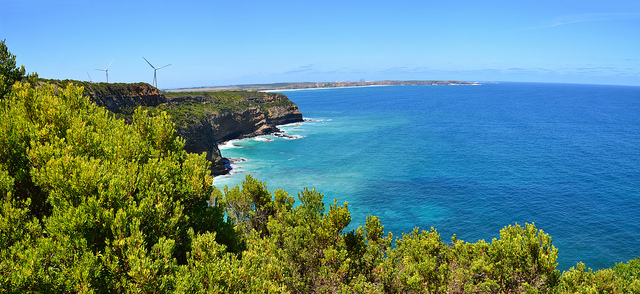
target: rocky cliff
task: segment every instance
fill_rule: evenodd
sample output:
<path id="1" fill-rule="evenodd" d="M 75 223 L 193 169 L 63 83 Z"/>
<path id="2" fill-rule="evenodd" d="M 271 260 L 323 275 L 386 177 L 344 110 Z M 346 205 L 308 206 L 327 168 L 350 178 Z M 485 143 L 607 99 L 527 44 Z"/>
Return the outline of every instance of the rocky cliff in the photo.
<path id="1" fill-rule="evenodd" d="M 185 139 L 185 150 L 189 152 L 201 154 L 203 152 L 207 152 L 207 159 L 211 161 L 212 165 L 211 169 L 213 174 L 224 174 L 228 173 L 224 160 L 221 156 L 218 148 L 218 144 L 225 141 L 271 133 L 279 130 L 274 126 L 266 124 L 266 118 L 263 112 L 257 106 L 244 109 L 221 113 L 209 113 L 192 123 L 180 125 L 177 129 L 178 135 Z"/>
<path id="2" fill-rule="evenodd" d="M 161 91 L 150 85 L 145 83 L 125 84 L 120 83 L 116 84 L 102 84 L 88 83 L 85 86 L 85 94 L 92 98 L 93 101 L 105 107 L 109 110 L 116 113 L 126 112 L 139 106 L 154 107 L 167 102 L 167 99 Z"/>
<path id="3" fill-rule="evenodd" d="M 214 175 L 225 174 L 228 172 L 217 144 L 230 140 L 255 136 L 278 132 L 277 125 L 303 121 L 302 115 L 295 104 L 284 95 L 279 93 L 269 93 L 238 91 L 218 92 L 170 93 L 166 95 L 147 83 L 127 84 L 120 84 L 92 83 L 73 81 L 75 83 L 85 86 L 85 95 L 89 96 L 94 102 L 127 119 L 139 105 L 153 111 L 165 111 L 170 114 L 176 124 L 177 134 L 185 140 L 185 150 L 194 153 L 207 153 L 207 159 L 212 162 L 211 170 Z M 55 81 L 55 83 L 62 86 L 70 81 Z"/>
<path id="4" fill-rule="evenodd" d="M 70 80 L 52 80 L 42 79 L 42 83 L 47 82 L 58 86 L 63 87 L 71 83 L 84 87 L 84 94 L 97 104 L 106 108 L 110 111 L 116 113 L 128 113 L 139 106 L 150 107 L 154 107 L 162 104 L 167 103 L 167 99 L 161 91 L 154 87 L 146 83 L 92 83 L 84 81 Z"/>
<path id="5" fill-rule="evenodd" d="M 303 121 L 302 115 L 295 104 L 282 94 L 276 93 L 244 92 L 240 91 L 228 91 L 230 92 L 169 94 L 167 103 L 158 107 L 174 117 L 178 127 L 178 135 L 186 139 L 185 150 L 197 153 L 207 152 L 207 158 L 212 161 L 212 173 L 217 174 L 223 174 L 228 171 L 224 166 L 224 160 L 219 155 L 218 144 L 229 140 L 263 135 L 280 131 L 277 125 Z"/>

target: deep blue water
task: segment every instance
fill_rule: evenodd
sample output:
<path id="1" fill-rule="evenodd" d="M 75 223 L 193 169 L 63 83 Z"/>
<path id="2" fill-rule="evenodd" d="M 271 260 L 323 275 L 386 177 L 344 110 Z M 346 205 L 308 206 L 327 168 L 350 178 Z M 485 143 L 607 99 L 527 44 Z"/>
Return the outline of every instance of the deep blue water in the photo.
<path id="1" fill-rule="evenodd" d="M 249 173 L 267 183 L 270 190 L 281 188 L 294 195 L 304 187 L 314 187 L 325 195 L 325 205 L 337 198 L 339 203 L 347 202 L 352 215 L 351 229 L 364 224 L 366 215 L 378 215 L 386 229 L 396 236 L 409 232 L 416 226 L 422 229 L 436 228 L 445 242 L 454 234 L 464 241 L 490 240 L 499 237 L 499 230 L 510 224 L 532 222 L 551 236 L 559 252 L 559 269 L 566 270 L 581 260 L 590 268 L 599 269 L 640 256 L 640 87 L 564 84 L 500 83 L 475 86 L 396 86 L 289 91 L 285 92 L 299 107 L 305 117 L 316 120 L 282 127 L 288 134 L 303 136 L 295 140 L 269 137 L 231 142 L 244 148 L 222 148 L 222 156 L 249 160 L 238 164 L 230 176 L 216 177 L 215 186 L 236 185 Z"/>

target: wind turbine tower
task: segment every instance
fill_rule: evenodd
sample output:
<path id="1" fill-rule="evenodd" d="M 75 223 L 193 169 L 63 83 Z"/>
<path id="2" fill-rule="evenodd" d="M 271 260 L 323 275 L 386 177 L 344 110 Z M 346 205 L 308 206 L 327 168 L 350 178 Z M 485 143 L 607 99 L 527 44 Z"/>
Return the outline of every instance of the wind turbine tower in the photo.
<path id="1" fill-rule="evenodd" d="M 158 67 L 157 68 L 153 66 L 150 62 L 143 57 L 143 59 L 152 67 L 154 71 L 154 75 L 153 80 L 154 87 L 158 88 L 157 85 L 156 71 L 159 69 L 160 69 L 168 66 L 172 64 L 169 64 L 164 66 Z"/>
<path id="2" fill-rule="evenodd" d="M 89 81 L 90 83 L 94 83 L 95 81 L 92 80 L 89 73 L 87 71 L 88 78 L 89 76 Z"/>
<path id="3" fill-rule="evenodd" d="M 108 78 L 108 70 L 113 61 L 114 60 L 112 60 L 109 65 L 110 66 L 108 66 L 104 69 L 95 69 L 97 70 L 104 71 L 106 74 L 106 82 L 109 83 Z"/>

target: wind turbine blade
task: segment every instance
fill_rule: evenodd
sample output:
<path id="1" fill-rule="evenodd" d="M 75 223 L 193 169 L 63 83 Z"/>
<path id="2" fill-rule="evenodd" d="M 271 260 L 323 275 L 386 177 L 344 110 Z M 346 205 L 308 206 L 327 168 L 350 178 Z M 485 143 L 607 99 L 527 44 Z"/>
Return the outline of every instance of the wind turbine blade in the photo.
<path id="1" fill-rule="evenodd" d="M 143 55 L 143 59 L 155 70 L 156 69 L 147 59 L 146 61 L 146 57 L 145 59 Z"/>
<path id="2" fill-rule="evenodd" d="M 170 64 L 160 67 L 156 68 L 156 70 L 159 69 L 172 65 Z"/>
<path id="3" fill-rule="evenodd" d="M 112 60 L 105 70 L 109 70 L 108 69 L 112 63 L 113 62 L 113 58 Z"/>

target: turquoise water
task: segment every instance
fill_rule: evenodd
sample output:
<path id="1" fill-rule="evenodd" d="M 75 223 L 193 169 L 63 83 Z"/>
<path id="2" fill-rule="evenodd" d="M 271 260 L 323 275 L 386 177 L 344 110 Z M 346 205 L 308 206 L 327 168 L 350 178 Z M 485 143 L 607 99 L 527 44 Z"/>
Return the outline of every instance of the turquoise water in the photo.
<path id="1" fill-rule="evenodd" d="M 459 239 L 471 242 L 499 238 L 499 230 L 510 224 L 531 222 L 552 236 L 554 245 L 559 249 L 559 269 L 566 270 L 581 260 L 590 268 L 599 269 L 640 256 L 640 87 L 560 84 L 500 83 L 475 86 L 395 86 L 289 91 L 285 92 L 309 121 L 281 127 L 288 134 L 300 137 L 293 140 L 269 136 L 232 142 L 222 147 L 222 156 L 248 159 L 235 165 L 232 175 L 215 178 L 214 183 L 218 187 L 239 184 L 247 173 L 267 183 L 270 190 L 282 188 L 294 195 L 304 187 L 314 187 L 325 195 L 325 205 L 337 198 L 339 203 L 348 202 L 353 221 L 348 230 L 363 225 L 368 214 L 379 216 L 386 230 L 398 236 L 417 227 L 424 229 L 435 227 L 446 242 L 455 233 Z"/>

